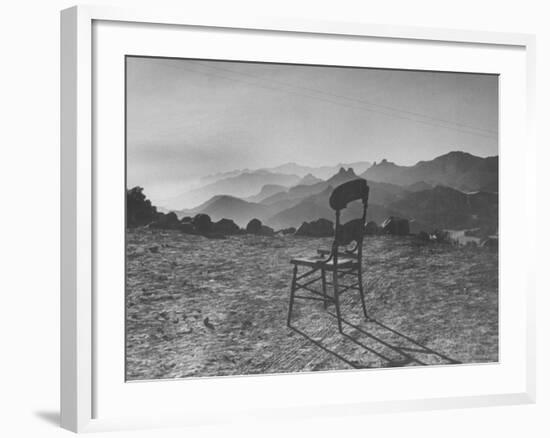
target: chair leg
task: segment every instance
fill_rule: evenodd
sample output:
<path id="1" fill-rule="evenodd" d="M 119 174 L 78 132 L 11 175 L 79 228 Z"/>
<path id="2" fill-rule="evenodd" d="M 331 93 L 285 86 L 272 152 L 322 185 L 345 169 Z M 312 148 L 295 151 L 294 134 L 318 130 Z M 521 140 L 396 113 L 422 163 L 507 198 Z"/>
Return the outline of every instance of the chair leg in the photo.
<path id="1" fill-rule="evenodd" d="M 328 297 L 326 285 L 326 273 L 325 269 L 321 269 L 322 288 L 324 297 L 325 299 L 323 303 L 324 309 L 326 310 L 328 306 Z"/>
<path id="2" fill-rule="evenodd" d="M 291 318 L 293 305 L 294 303 L 294 298 L 296 287 L 296 282 L 297 272 L 298 268 L 297 265 L 294 265 L 293 272 L 293 276 L 291 285 L 290 296 L 289 306 L 288 313 L 287 322 L 287 326 L 290 327 Z"/>
<path id="3" fill-rule="evenodd" d="M 362 304 L 363 312 L 366 320 L 368 318 L 366 306 L 364 293 L 363 286 L 362 270 L 362 266 L 358 266 L 358 279 L 360 296 Z"/>
<path id="4" fill-rule="evenodd" d="M 338 277 L 338 270 L 334 268 L 333 272 L 333 276 L 334 296 L 334 300 L 336 311 L 338 326 L 340 333 L 343 333 L 341 317 L 340 306 L 339 298 Z"/>

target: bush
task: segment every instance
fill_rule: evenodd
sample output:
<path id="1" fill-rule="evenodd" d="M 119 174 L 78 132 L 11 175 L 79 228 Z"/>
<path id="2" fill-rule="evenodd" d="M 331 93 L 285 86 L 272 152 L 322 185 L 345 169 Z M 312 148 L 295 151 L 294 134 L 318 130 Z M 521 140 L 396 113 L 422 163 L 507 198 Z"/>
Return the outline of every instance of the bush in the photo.
<path id="1" fill-rule="evenodd" d="M 274 231 L 272 228 L 265 225 L 262 225 L 259 234 L 270 236 L 274 235 Z"/>
<path id="2" fill-rule="evenodd" d="M 246 232 L 252 234 L 260 234 L 262 230 L 262 222 L 258 219 L 254 218 L 247 224 L 246 228 Z"/>
<path id="3" fill-rule="evenodd" d="M 126 190 L 126 217 L 127 227 L 135 227 L 149 224 L 157 218 L 157 210 L 146 197 L 142 187 L 135 187 L 129 190 Z"/>
<path id="4" fill-rule="evenodd" d="M 211 217 L 206 214 L 197 214 L 193 219 L 192 223 L 195 229 L 198 233 L 205 234 L 211 231 L 212 225 Z"/>
<path id="5" fill-rule="evenodd" d="M 156 220 L 149 224 L 149 228 L 160 229 L 175 229 L 179 228 L 180 224 L 176 214 L 173 212 L 171 212 L 166 214 L 160 213 L 157 214 Z"/>
<path id="6" fill-rule="evenodd" d="M 294 235 L 300 236 L 317 237 L 332 237 L 334 234 L 334 226 L 332 221 L 322 218 L 318 219 L 318 220 L 310 222 L 303 222 Z"/>
<path id="7" fill-rule="evenodd" d="M 239 226 L 232 220 L 223 218 L 217 222 L 213 225 L 213 231 L 224 234 L 239 234 L 240 230 Z"/>

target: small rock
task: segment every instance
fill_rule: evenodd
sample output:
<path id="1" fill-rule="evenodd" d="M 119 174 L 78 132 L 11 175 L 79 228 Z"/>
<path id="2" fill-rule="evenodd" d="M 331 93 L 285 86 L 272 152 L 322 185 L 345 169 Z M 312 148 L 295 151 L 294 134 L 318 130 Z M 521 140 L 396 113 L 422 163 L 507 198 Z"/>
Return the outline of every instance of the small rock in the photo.
<path id="1" fill-rule="evenodd" d="M 406 219 L 390 216 L 380 225 L 382 229 L 385 234 L 398 235 L 402 236 L 403 235 L 408 235 L 410 231 L 409 221 Z"/>
<path id="2" fill-rule="evenodd" d="M 418 240 L 426 242 L 428 242 L 430 241 L 430 237 L 428 233 L 424 231 L 420 231 L 417 236 Z"/>
<path id="3" fill-rule="evenodd" d="M 379 228 L 375 221 L 370 221 L 366 224 L 365 229 L 365 234 L 368 235 L 375 235 L 379 233 Z"/>
<path id="4" fill-rule="evenodd" d="M 177 334 L 180 335 L 191 334 L 193 331 L 194 330 L 190 327 L 186 327 L 177 331 Z"/>
<path id="5" fill-rule="evenodd" d="M 298 236 L 319 237 L 329 237 L 334 235 L 334 226 L 332 222 L 323 218 L 318 219 L 318 220 L 310 222 L 303 222 L 299 229 L 294 234 Z"/>
<path id="6" fill-rule="evenodd" d="M 213 324 L 211 323 L 210 322 L 208 317 L 207 317 L 205 318 L 204 318 L 203 322 L 206 327 L 212 330 L 216 329 L 215 328 Z"/>

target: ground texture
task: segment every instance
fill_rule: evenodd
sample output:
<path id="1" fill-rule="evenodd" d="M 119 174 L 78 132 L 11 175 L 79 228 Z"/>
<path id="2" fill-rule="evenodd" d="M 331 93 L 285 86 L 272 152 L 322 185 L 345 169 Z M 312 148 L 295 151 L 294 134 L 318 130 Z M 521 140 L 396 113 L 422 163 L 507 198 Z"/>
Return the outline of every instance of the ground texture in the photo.
<path id="1" fill-rule="evenodd" d="M 285 326 L 292 269 L 289 261 L 291 257 L 311 254 L 330 245 L 330 239 L 302 238 L 291 236 L 271 237 L 244 235 L 215 239 L 172 231 L 134 229 L 127 232 L 126 351 L 128 380 L 232 375 L 483 362 L 498 361 L 498 255 L 479 248 L 460 248 L 444 244 L 421 243 L 410 237 L 379 236 L 366 238 L 364 244 L 364 278 L 369 319 L 363 317 L 358 293 L 349 290 L 343 296 L 344 335 L 338 332 L 333 305 L 326 312 L 319 301 L 295 301 L 292 328 Z"/>

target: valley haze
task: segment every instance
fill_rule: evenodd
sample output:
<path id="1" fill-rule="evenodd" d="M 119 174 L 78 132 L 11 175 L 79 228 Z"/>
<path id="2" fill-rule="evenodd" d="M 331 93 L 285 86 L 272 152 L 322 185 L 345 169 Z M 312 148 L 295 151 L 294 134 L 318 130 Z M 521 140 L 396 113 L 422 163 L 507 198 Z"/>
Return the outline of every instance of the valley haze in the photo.
<path id="1" fill-rule="evenodd" d="M 164 207 L 163 211 L 175 211 L 180 218 L 201 213 L 208 214 L 213 220 L 230 219 L 244 228 L 251 219 L 256 218 L 276 229 L 295 227 L 318 218 L 333 219 L 333 212 L 328 206 L 328 197 L 335 187 L 347 181 L 358 178 L 366 179 L 371 189 L 368 213 L 368 219 L 380 224 L 388 216 L 401 216 L 410 219 L 413 231 L 431 231 L 435 229 L 462 229 L 481 228 L 484 235 L 496 234 L 498 227 L 498 156 L 478 157 L 459 151 L 453 151 L 428 161 L 422 161 L 410 166 L 401 166 L 384 159 L 377 163 L 360 162 L 317 168 L 300 166 L 292 163 L 272 169 L 240 170 L 208 176 L 205 185 L 176 197 L 173 204 L 182 208 L 172 208 Z M 186 198 L 201 202 L 188 209 L 183 202 Z M 352 217 L 355 212 L 351 210 L 348 214 Z M 283 173 L 290 170 L 297 173 Z"/>

